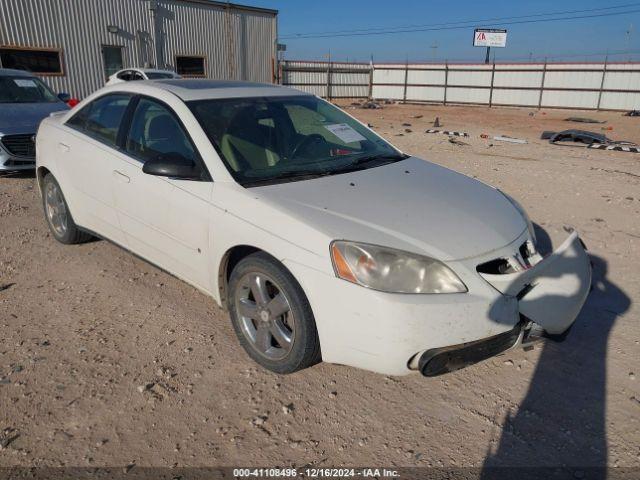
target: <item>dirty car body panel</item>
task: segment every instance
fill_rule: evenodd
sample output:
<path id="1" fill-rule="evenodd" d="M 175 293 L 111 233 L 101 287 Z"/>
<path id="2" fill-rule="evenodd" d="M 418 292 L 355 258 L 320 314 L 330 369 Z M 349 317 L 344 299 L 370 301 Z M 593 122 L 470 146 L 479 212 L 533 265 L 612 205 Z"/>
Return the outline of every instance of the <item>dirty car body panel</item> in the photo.
<path id="1" fill-rule="evenodd" d="M 154 99 L 171 109 L 185 127 L 210 177 L 197 182 L 144 175 L 142 165 L 115 148 L 111 152 L 67 125 L 74 112 L 45 120 L 38 136 L 38 167 L 55 175 L 78 225 L 104 236 L 189 282 L 225 306 L 227 281 L 224 271 L 230 252 L 239 247 L 263 251 L 282 263 L 299 284 L 313 310 L 323 361 L 353 366 L 386 374 L 401 375 L 420 370 L 430 376 L 463 367 L 521 344 L 533 328 L 559 335 L 571 327 L 584 303 L 590 287 L 591 268 L 584 246 L 575 232 L 553 253 L 544 259 L 536 250 L 532 227 L 522 208 L 499 190 L 448 169 L 402 153 L 342 111 L 341 123 L 325 125 L 323 116 L 337 115 L 331 105 L 313 96 L 287 88 L 238 82 L 182 80 L 118 84 L 99 91 L 76 107 L 77 111 L 106 95 L 115 94 Z M 274 126 L 282 114 L 299 115 L 306 105 L 316 105 L 323 115 L 309 114 L 317 128 L 339 133 L 346 144 L 336 148 L 317 136 L 297 132 L 289 141 L 294 150 L 307 149 L 306 165 L 316 173 L 302 175 L 275 145 L 284 138 Z M 69 169 L 74 150 L 87 159 L 92 151 L 101 153 L 100 173 L 83 172 L 83 186 Z M 227 137 L 217 120 L 237 107 L 244 119 L 240 130 Z M 349 257 L 354 248 L 377 253 L 344 262 L 359 275 L 348 279 L 337 261 L 339 248 Z M 381 162 L 360 155 L 361 163 L 345 161 L 367 141 L 383 154 Z M 248 145 L 249 131 L 262 132 L 274 141 L 267 150 Z M 418 283 L 430 277 L 437 279 L 429 287 L 404 288 L 414 266 Z M 390 258 L 394 259 L 375 281 L 365 276 Z M 387 272 L 403 271 L 394 278 L 403 288 L 386 286 Z M 330 148 L 332 156 L 318 163 L 311 153 Z M 262 167 L 249 170 L 245 165 L 261 157 Z M 241 150 L 251 153 L 235 159 L 234 167 L 228 158 Z M 145 198 L 153 198 L 160 208 L 145 204 Z M 279 176 L 260 176 L 276 168 Z M 332 171 L 326 165 L 339 165 L 343 170 Z M 95 196 L 89 204 L 83 191 Z"/>

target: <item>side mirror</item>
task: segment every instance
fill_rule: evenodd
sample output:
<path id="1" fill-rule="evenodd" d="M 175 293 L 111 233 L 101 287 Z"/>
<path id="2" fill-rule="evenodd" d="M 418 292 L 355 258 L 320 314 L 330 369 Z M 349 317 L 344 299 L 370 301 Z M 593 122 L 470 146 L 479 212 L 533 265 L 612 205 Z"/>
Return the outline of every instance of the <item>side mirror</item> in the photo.
<path id="1" fill-rule="evenodd" d="M 145 162 L 142 169 L 144 173 L 151 175 L 188 180 L 201 180 L 202 176 L 202 171 L 192 160 L 188 159 L 177 153 L 170 153 L 161 155 Z"/>
<path id="2" fill-rule="evenodd" d="M 69 102 L 71 99 L 71 95 L 68 93 L 58 93 L 58 95 L 57 95 L 60 100 L 65 103 Z"/>

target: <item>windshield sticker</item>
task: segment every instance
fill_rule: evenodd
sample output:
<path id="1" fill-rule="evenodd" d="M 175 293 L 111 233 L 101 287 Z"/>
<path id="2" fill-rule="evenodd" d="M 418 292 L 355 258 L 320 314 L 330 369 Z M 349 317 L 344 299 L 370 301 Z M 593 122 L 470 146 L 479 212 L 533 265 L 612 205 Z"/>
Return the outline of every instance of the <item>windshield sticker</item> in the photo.
<path id="1" fill-rule="evenodd" d="M 345 143 L 350 143 L 367 140 L 350 126 L 344 123 L 338 124 L 327 125 L 324 127 Z"/>
<path id="2" fill-rule="evenodd" d="M 19 87 L 24 88 L 37 88 L 37 86 L 34 80 L 28 79 L 14 79 L 14 83 Z"/>

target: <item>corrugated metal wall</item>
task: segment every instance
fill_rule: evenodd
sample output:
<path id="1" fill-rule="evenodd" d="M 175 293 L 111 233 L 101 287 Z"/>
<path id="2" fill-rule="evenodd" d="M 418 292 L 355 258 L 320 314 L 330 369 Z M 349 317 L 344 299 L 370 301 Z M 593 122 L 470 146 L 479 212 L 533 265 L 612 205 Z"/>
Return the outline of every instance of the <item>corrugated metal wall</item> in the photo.
<path id="1" fill-rule="evenodd" d="M 348 63 L 336 63 L 304 61 L 286 61 L 282 73 L 282 83 L 323 97 L 340 98 L 348 98 L 367 97 L 369 93 L 370 64 Z"/>
<path id="2" fill-rule="evenodd" d="M 340 94 L 334 94 L 336 87 L 331 88 L 331 97 L 367 97 L 408 101 L 418 101 L 442 103 L 467 103 L 493 105 L 595 109 L 614 109 L 621 110 L 640 109 L 640 64 L 633 63 L 533 64 L 391 64 L 348 64 L 349 72 L 341 74 L 339 88 L 348 83 L 358 83 L 358 88 L 338 90 Z M 327 63 L 318 63 L 299 61 L 286 61 L 283 67 L 283 83 L 327 97 Z M 371 68 L 371 85 L 366 79 Z M 334 68 L 341 68 L 344 64 L 334 64 Z"/>
<path id="3" fill-rule="evenodd" d="M 216 79 L 232 79 L 257 81 L 271 83 L 273 79 L 272 60 L 275 56 L 276 21 L 274 16 L 266 13 L 235 10 L 228 12 L 223 7 L 172 0 L 160 1 L 162 8 L 160 13 L 165 41 L 165 63 L 171 68 L 175 68 L 175 57 L 182 55 L 201 55 L 206 57 L 207 76 Z"/>
<path id="4" fill-rule="evenodd" d="M 105 73 L 101 49 L 103 45 L 122 46 L 124 68 L 157 64 L 154 42 L 154 30 L 150 0 L 0 0 L 0 45 L 9 46 L 54 48 L 61 49 L 64 75 L 41 77 L 56 91 L 64 91 L 81 98 L 88 95 L 105 84 Z M 182 0 L 158 0 L 159 36 L 164 64 L 173 69 L 176 55 L 201 55 L 206 57 L 206 72 L 208 77 L 243 79 L 270 83 L 272 79 L 272 60 L 275 56 L 277 17 L 272 13 L 232 8 L 228 14 L 222 6 Z M 115 34 L 107 32 L 107 24 L 119 27 L 119 32 Z"/>

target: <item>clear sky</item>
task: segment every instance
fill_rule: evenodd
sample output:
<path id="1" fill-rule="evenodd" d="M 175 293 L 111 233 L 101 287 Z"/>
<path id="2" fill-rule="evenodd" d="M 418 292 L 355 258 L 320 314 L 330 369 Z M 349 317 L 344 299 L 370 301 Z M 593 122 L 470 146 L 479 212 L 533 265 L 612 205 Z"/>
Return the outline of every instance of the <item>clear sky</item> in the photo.
<path id="1" fill-rule="evenodd" d="M 415 0 L 238 0 L 238 3 L 279 9 L 279 40 L 287 45 L 286 59 L 323 59 L 330 50 L 332 59 L 339 61 L 349 60 L 368 61 L 371 55 L 378 61 L 414 61 L 451 60 L 484 61 L 484 48 L 475 48 L 471 45 L 474 27 L 506 28 L 508 32 L 507 48 L 491 49 L 497 60 L 527 61 L 531 56 L 535 60 L 547 56 L 566 61 L 599 60 L 604 57 L 593 54 L 612 52 L 611 60 L 640 60 L 640 3 L 629 0 L 539 0 L 535 1 L 511 0 L 457 0 L 453 1 Z M 356 30 L 404 27 L 408 29 L 447 28 L 452 26 L 461 28 L 378 35 L 340 36 L 335 35 L 319 38 L 302 38 L 298 35 L 324 32 L 361 33 Z M 536 23 L 513 23 L 552 18 L 586 16 L 608 14 L 600 17 Z M 510 20 L 482 21 L 487 19 L 529 16 Z M 620 15 L 610 15 L 619 12 L 626 12 Z"/>

